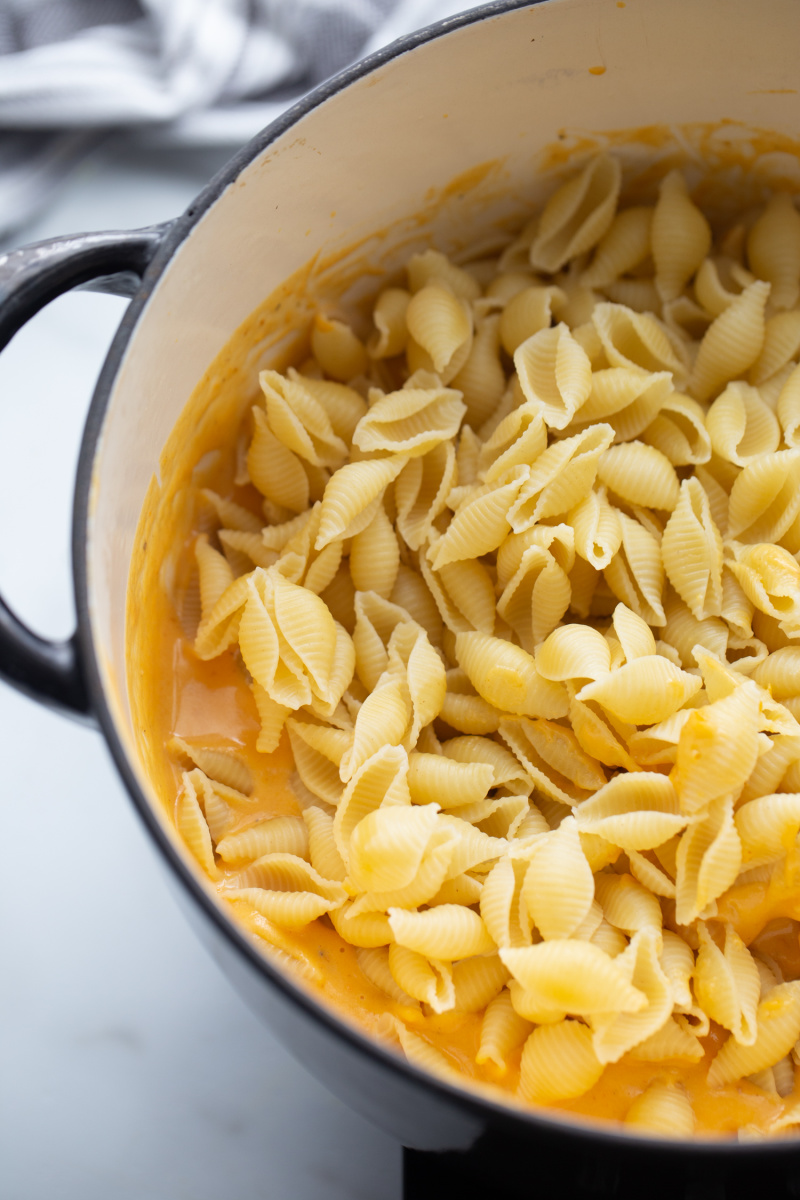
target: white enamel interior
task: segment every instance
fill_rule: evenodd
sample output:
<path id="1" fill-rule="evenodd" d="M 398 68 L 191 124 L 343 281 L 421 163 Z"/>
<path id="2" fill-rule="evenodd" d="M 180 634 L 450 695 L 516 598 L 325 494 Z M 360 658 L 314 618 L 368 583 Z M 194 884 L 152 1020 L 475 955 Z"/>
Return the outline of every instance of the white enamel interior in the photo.
<path id="1" fill-rule="evenodd" d="M 640 126 L 729 119 L 795 136 L 800 130 L 800 98 L 796 92 L 800 7 L 796 0 L 608 0 L 547 0 L 536 5 L 485 18 L 405 52 L 329 98 L 274 141 L 217 200 L 180 248 L 149 301 L 131 339 L 111 396 L 96 463 L 88 546 L 91 621 L 101 671 L 122 738 L 136 763 L 125 691 L 125 601 L 129 560 L 139 513 L 162 446 L 198 380 L 240 323 L 277 285 L 319 250 L 349 244 L 392 220 L 424 208 L 429 189 L 445 186 L 454 176 L 489 159 L 502 159 L 510 196 L 532 190 L 532 165 L 539 149 L 557 139 L 559 130 L 617 130 Z"/>

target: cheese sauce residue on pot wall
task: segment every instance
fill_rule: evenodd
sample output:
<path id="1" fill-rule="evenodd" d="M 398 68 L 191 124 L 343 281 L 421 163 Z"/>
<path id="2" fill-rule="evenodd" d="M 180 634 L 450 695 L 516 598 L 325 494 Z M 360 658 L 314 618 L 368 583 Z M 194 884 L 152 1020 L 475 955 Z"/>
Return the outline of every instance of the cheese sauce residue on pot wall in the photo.
<path id="1" fill-rule="evenodd" d="M 786 192 L 768 203 L 757 180 L 741 221 L 716 217 L 714 237 L 694 198 L 715 213 L 726 189 L 710 180 L 692 190 L 664 159 L 619 201 L 618 160 L 595 157 L 496 258 L 464 269 L 436 254 L 417 254 L 380 295 L 370 353 L 337 317 L 335 277 L 352 286 L 362 268 L 351 259 L 299 271 L 248 320 L 208 372 L 166 446 L 138 534 L 128 610 L 132 708 L 147 772 L 178 830 L 233 915 L 267 953 L 359 1025 L 397 1046 L 415 1063 L 505 1096 L 673 1135 L 791 1130 L 800 1119 L 793 1046 L 800 1032 L 800 867 L 794 841 L 800 821 L 800 681 L 792 638 L 800 618 L 792 496 L 800 409 L 798 305 L 800 218 Z M 338 644 L 353 661 L 338 684 L 300 628 L 274 635 L 276 613 L 305 610 L 309 626 L 323 601 L 342 629 Z M 353 420 L 327 420 L 320 371 L 357 387 L 338 394 Z M 427 894 L 413 889 L 446 851 L 462 868 Z M 370 461 L 387 473 L 376 502 L 365 491 Z M 783 516 L 758 499 L 765 487 L 787 492 Z M 396 707 L 408 713 L 383 747 L 371 728 L 390 728 Z M 316 504 L 311 543 L 293 520 Z M 337 501 L 328 484 L 342 469 L 355 472 Z M 353 609 L 353 575 L 368 598 Z M 461 799 L 442 789 L 442 763 Z M 265 515 L 282 533 L 260 538 Z M 385 707 L 367 720 L 376 691 Z"/>

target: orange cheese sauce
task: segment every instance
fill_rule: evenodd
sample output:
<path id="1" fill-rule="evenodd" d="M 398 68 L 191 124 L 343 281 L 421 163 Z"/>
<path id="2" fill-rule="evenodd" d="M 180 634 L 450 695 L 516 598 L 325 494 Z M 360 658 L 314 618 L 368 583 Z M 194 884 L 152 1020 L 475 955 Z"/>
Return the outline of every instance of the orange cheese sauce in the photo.
<path id="1" fill-rule="evenodd" d="M 292 786 L 293 763 L 285 733 L 276 753 L 265 757 L 254 749 L 260 723 L 241 663 L 233 650 L 203 663 L 193 651 L 187 611 L 192 605 L 193 550 L 200 488 L 209 487 L 258 513 L 261 501 L 254 489 L 234 487 L 235 444 L 245 413 L 258 394 L 257 371 L 268 365 L 280 370 L 306 356 L 308 324 L 322 294 L 334 294 L 366 271 L 360 248 L 355 260 L 343 255 L 322 264 L 314 260 L 274 294 L 244 323 L 201 381 L 161 456 L 161 482 L 153 481 L 144 509 L 132 563 L 128 611 L 128 644 L 132 711 L 144 767 L 158 798 L 165 823 L 170 825 L 182 767 L 164 749 L 173 735 L 238 749 L 256 780 L 254 804 L 238 828 L 264 817 L 301 814 Z M 325 917 L 298 931 L 280 932 L 244 902 L 219 900 L 248 931 L 267 957 L 275 958 L 346 1019 L 381 1037 L 383 1013 L 394 1014 L 444 1052 L 470 1085 L 483 1084 L 512 1101 L 518 1084 L 520 1049 L 511 1056 L 507 1071 L 474 1063 L 480 1039 L 481 1014 L 447 1013 L 439 1015 L 398 1005 L 363 976 L 353 947 L 343 942 Z M 707 1068 L 723 1037 L 713 1026 L 702 1062 L 639 1062 L 628 1057 L 607 1067 L 598 1083 L 582 1097 L 552 1106 L 580 1117 L 622 1121 L 635 1098 L 653 1081 L 682 1082 L 694 1107 L 699 1135 L 731 1135 L 741 1126 L 764 1128 L 800 1096 L 800 1089 L 783 1101 L 744 1080 L 712 1091 L 706 1085 Z M 735 886 L 719 901 L 719 921 L 730 921 L 747 944 L 755 944 L 778 963 L 788 980 L 800 977 L 800 863 L 792 863 L 782 881 Z M 539 160 L 559 167 L 586 146 L 579 140 L 552 146 Z M 663 139 L 653 131 L 633 131 L 626 138 L 660 146 Z M 786 141 L 765 134 L 764 150 L 787 150 Z M 478 183 L 493 172 L 476 168 Z M 736 165 L 736 147 L 731 146 L 729 166 Z M 711 139 L 711 127 L 702 126 L 702 138 Z"/>

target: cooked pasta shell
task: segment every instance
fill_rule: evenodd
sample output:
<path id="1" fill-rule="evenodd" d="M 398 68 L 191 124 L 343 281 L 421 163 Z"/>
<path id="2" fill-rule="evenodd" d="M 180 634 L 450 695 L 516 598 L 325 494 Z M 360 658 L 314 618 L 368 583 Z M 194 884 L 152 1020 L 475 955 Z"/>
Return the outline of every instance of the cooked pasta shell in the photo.
<path id="1" fill-rule="evenodd" d="M 390 971 L 388 950 L 384 947 L 360 948 L 356 951 L 356 955 L 359 967 L 370 982 L 397 1003 L 406 1007 L 419 1010 L 419 1002 L 405 992 L 395 981 Z"/>
<path id="2" fill-rule="evenodd" d="M 213 782 L 218 782 L 248 796 L 253 792 L 255 785 L 252 773 L 244 758 L 233 748 L 203 744 L 174 737 L 167 743 L 167 750 L 184 764 L 198 767 Z"/>
<path id="3" fill-rule="evenodd" d="M 512 469 L 510 481 L 500 484 L 488 484 L 475 489 L 458 508 L 446 532 L 432 547 L 431 564 L 435 571 L 450 563 L 478 557 L 497 549 L 510 530 L 510 516 L 517 496 L 528 473 L 525 467 L 520 466 Z"/>
<path id="4" fill-rule="evenodd" d="M 768 655 L 764 661 L 756 667 L 752 674 L 753 680 L 762 687 L 767 688 L 775 699 L 783 700 L 800 694 L 800 646 L 787 646 L 778 649 Z"/>
<path id="5" fill-rule="evenodd" d="M 658 958 L 661 945 L 660 933 L 648 928 L 636 933 L 627 949 L 612 961 L 620 971 L 626 971 L 631 981 L 630 986 L 646 997 L 646 1002 L 636 1010 L 609 1011 L 595 1014 L 591 1019 L 593 1048 L 599 1060 L 604 1063 L 616 1062 L 628 1051 L 657 1032 L 669 1018 L 672 1008 L 672 990 Z"/>
<path id="6" fill-rule="evenodd" d="M 629 1053 L 632 1059 L 653 1062 L 669 1060 L 686 1060 L 697 1063 L 703 1058 L 704 1052 L 703 1046 L 696 1035 L 685 1030 L 672 1016 L 658 1031 L 632 1049 Z"/>
<path id="7" fill-rule="evenodd" d="M 246 900 L 260 913 L 280 926 L 292 929 L 301 927 L 340 906 L 346 898 L 346 892 L 340 883 L 323 879 L 308 862 L 290 854 L 278 853 L 265 856 L 248 869 L 240 887 L 226 888 L 225 895 Z M 259 882 L 250 882 L 251 877 Z"/>
<path id="8" fill-rule="evenodd" d="M 681 811 L 693 816 L 703 810 L 711 799 L 739 790 L 750 774 L 758 757 L 759 698 L 753 685 L 747 682 L 730 694 L 692 712 L 681 731 L 675 768 L 671 775 L 680 799 Z"/>
<path id="9" fill-rule="evenodd" d="M 259 406 L 252 409 L 255 429 L 247 457 L 247 468 L 251 480 L 261 493 L 272 503 L 296 513 L 301 512 L 309 506 L 309 478 L 298 456 L 278 439 L 271 430 L 265 414 Z"/>
<path id="10" fill-rule="evenodd" d="M 426 631 L 431 644 L 439 646 L 442 642 L 443 623 L 433 596 L 421 575 L 401 562 L 391 597 L 393 603 L 407 611 L 413 620 Z"/>
<path id="11" fill-rule="evenodd" d="M 332 911 L 328 915 L 334 927 L 344 941 L 351 945 L 367 949 L 387 946 L 394 940 L 386 914 L 381 912 L 352 913 L 353 904 L 346 903 L 340 907 Z"/>
<path id="12" fill-rule="evenodd" d="M 552 318 L 552 306 L 554 299 L 567 299 L 561 289 L 553 286 L 523 286 L 508 301 L 503 310 L 500 322 L 500 336 L 503 347 L 511 358 L 519 346 L 534 335 L 550 326 Z"/>
<path id="13" fill-rule="evenodd" d="M 535 1104 L 546 1104 L 583 1095 L 598 1081 L 604 1070 L 593 1049 L 591 1033 L 585 1025 L 573 1019 L 566 1019 L 556 1024 L 545 1025 L 533 1030 L 526 1040 L 522 1054 L 519 1091 L 523 1099 Z"/>
<path id="14" fill-rule="evenodd" d="M 382 495 L 388 485 L 396 479 L 408 460 L 407 456 L 399 454 L 392 457 L 346 464 L 333 475 L 325 488 L 320 515 L 320 527 L 315 546 L 318 551 L 335 540 L 351 537 L 363 530 L 373 519 Z"/>
<path id="15" fill-rule="evenodd" d="M 533 1029 L 533 1025 L 515 1012 L 508 989 L 504 989 L 487 1005 L 481 1025 L 480 1042 L 475 1061 L 480 1065 L 490 1062 L 503 1074 L 507 1071 L 509 1057 L 526 1039 Z"/>
<path id="16" fill-rule="evenodd" d="M 686 826 L 689 818 L 680 814 L 677 794 L 669 779 L 652 772 L 637 772 L 617 776 L 576 809 L 576 818 L 579 831 L 597 834 L 628 852 L 647 850 L 662 844 Z"/>
<path id="17" fill-rule="evenodd" d="M 448 809 L 472 805 L 485 798 L 489 790 L 494 784 L 494 768 L 488 763 L 454 761 L 442 755 L 413 752 L 409 755 L 409 772 L 408 781 L 412 802 L 416 804 L 427 804 L 435 802 Z"/>
<path id="18" fill-rule="evenodd" d="M 318 312 L 315 317 L 311 331 L 311 351 L 324 372 L 334 380 L 344 383 L 366 371 L 368 364 L 368 358 L 364 346 L 350 327 L 344 322 L 329 318 Z"/>
<path id="19" fill-rule="evenodd" d="M 506 585 L 497 602 L 497 612 L 518 636 L 523 648 L 532 654 L 538 642 L 550 633 L 567 611 L 571 597 L 571 587 L 569 577 L 550 552 L 538 545 L 532 545 L 524 552 L 516 573 Z"/>
<path id="20" fill-rule="evenodd" d="M 290 380 L 276 371 L 267 370 L 260 372 L 259 379 L 263 394 L 270 430 L 285 447 L 314 466 L 336 469 L 344 463 L 348 450 L 347 444 L 336 435 L 325 407 L 316 400 L 312 392 L 304 387 L 300 376 Z"/>
<path id="21" fill-rule="evenodd" d="M 356 670 L 361 683 L 370 691 L 374 689 L 379 679 L 389 665 L 388 646 L 395 628 L 400 624 L 412 620 L 405 608 L 384 599 L 372 592 L 356 593 L 354 606 L 356 618 L 353 640 L 356 656 Z"/>
<path id="22" fill-rule="evenodd" d="M 458 298 L 448 287 L 437 281 L 423 287 L 413 296 L 406 311 L 406 323 L 411 336 L 430 358 L 433 368 L 442 377 L 453 363 L 459 351 L 472 342 L 472 320 L 470 310 L 466 302 Z"/>
<path id="23" fill-rule="evenodd" d="M 543 1008 L 549 1007 L 578 1015 L 605 1013 L 636 1013 L 647 1005 L 646 994 L 631 984 L 629 974 L 617 959 L 612 959 L 592 943 L 573 940 L 552 940 L 521 948 L 500 948 L 500 957 L 514 977 L 531 996 L 539 999 Z"/>
<path id="24" fill-rule="evenodd" d="M 666 457 L 656 448 L 636 441 L 612 446 L 601 455 L 598 465 L 598 477 L 609 489 L 628 503 L 672 511 L 678 502 L 680 486 L 674 468 Z"/>
<path id="25" fill-rule="evenodd" d="M 800 367 L 794 367 L 785 382 L 779 395 L 777 406 L 777 416 L 780 423 L 786 445 L 792 449 L 800 449 Z"/>
<path id="26" fill-rule="evenodd" d="M 749 382 L 758 387 L 769 383 L 762 396 L 773 409 L 775 405 L 766 397 L 771 393 L 774 380 L 793 370 L 800 351 L 800 312 L 794 311 L 779 313 L 766 320 L 764 342 L 759 356 L 749 372 Z"/>
<path id="27" fill-rule="evenodd" d="M 612 617 L 612 626 L 623 652 L 625 660 L 629 662 L 636 658 L 647 656 L 657 652 L 656 643 L 651 630 L 645 621 L 623 604 L 618 604 L 614 610 Z"/>
<path id="28" fill-rule="evenodd" d="M 506 377 L 500 357 L 500 315 L 489 315 L 478 321 L 471 348 L 464 364 L 451 381 L 452 386 L 461 392 L 466 408 L 466 420 L 476 428 L 480 427 L 491 415 L 500 401 L 506 389 Z"/>
<path id="29" fill-rule="evenodd" d="M 658 900 L 629 874 L 617 874 L 601 873 L 596 876 L 596 897 L 602 908 L 606 920 L 615 927 L 630 935 L 635 935 L 646 931 L 655 938 L 659 955 L 661 951 L 662 912 Z"/>
<path id="30" fill-rule="evenodd" d="M 566 819 L 558 829 L 543 836 L 536 847 L 523 884 L 523 895 L 528 911 L 544 940 L 568 938 L 576 932 L 589 913 L 594 897 L 594 881 L 591 869 L 582 850 L 577 826 L 573 819 Z"/>
<path id="31" fill-rule="evenodd" d="M 666 620 L 662 603 L 662 595 L 665 576 L 659 541 L 636 520 L 620 512 L 619 517 L 622 533 L 620 549 L 603 572 L 603 577 L 614 595 L 651 626 L 663 626 Z"/>
<path id="32" fill-rule="evenodd" d="M 302 376 L 290 366 L 287 372 L 289 380 L 302 384 L 304 391 L 310 394 L 324 409 L 327 414 L 335 434 L 349 445 L 356 425 L 367 409 L 366 401 L 355 389 L 329 379 L 319 379 Z"/>
<path id="33" fill-rule="evenodd" d="M 352 538 L 349 564 L 351 577 L 356 590 L 364 592 L 371 591 L 388 600 L 393 590 L 400 562 L 400 550 L 396 535 L 383 505 L 379 504 L 370 525 Z"/>
<path id="34" fill-rule="evenodd" d="M 746 286 L 754 282 L 755 277 L 734 261 L 723 258 L 706 258 L 698 270 L 694 283 L 694 291 L 698 301 L 711 317 L 717 317 L 730 305 Z"/>
<path id="35" fill-rule="evenodd" d="M 364 452 L 382 451 L 414 457 L 426 454 L 441 442 L 451 440 L 456 436 L 466 409 L 459 392 L 448 388 L 407 386 L 399 391 L 379 396 L 357 426 L 353 436 L 353 443 Z"/>
<path id="36" fill-rule="evenodd" d="M 708 462 L 712 454 L 711 440 L 705 425 L 705 415 L 701 406 L 690 397 L 678 392 L 671 392 L 660 402 L 658 415 L 640 434 L 642 441 L 661 451 L 674 466 L 696 465 Z"/>
<path id="37" fill-rule="evenodd" d="M 190 773 L 184 772 L 181 787 L 176 798 L 174 811 L 176 829 L 186 846 L 208 876 L 215 880 L 220 874 L 215 862 L 210 830 L 199 801 L 193 778 L 194 772 Z"/>
<path id="38" fill-rule="evenodd" d="M 409 288 L 413 295 L 432 282 L 439 281 L 445 285 L 456 295 L 467 301 L 475 301 L 481 294 L 480 286 L 470 272 L 459 267 L 438 250 L 429 249 L 411 256 L 406 266 Z"/>
<path id="39" fill-rule="evenodd" d="M 325 878 L 343 882 L 347 874 L 347 869 L 336 846 L 333 830 L 333 818 L 320 808 L 312 805 L 302 811 L 307 833 L 307 854 L 314 868 Z"/>
<path id="40" fill-rule="evenodd" d="M 588 562 L 599 572 L 607 567 L 619 549 L 622 538 L 622 531 L 617 511 L 607 500 L 605 488 L 599 488 L 588 493 L 568 515 L 568 520 L 574 531 L 576 553 Z"/>
<path id="41" fill-rule="evenodd" d="M 542 716 L 554 719 L 566 715 L 568 704 L 567 694 L 562 685 L 546 680 L 537 671 L 534 660 L 527 652 L 507 641 L 476 632 L 459 634 L 456 639 L 456 655 L 460 665 L 481 697 L 500 711 L 532 716 Z"/>
<path id="42" fill-rule="evenodd" d="M 660 654 L 638 658 L 620 667 L 614 672 L 584 686 L 577 695 L 578 700 L 595 700 L 620 720 L 642 725 L 660 722 L 679 708 L 701 688 L 702 681 L 676 667 Z"/>
<path id="43" fill-rule="evenodd" d="M 735 814 L 735 823 L 742 845 L 742 860 L 744 865 L 751 868 L 773 862 L 792 848 L 800 828 L 800 793 L 779 793 L 755 798 L 742 805 Z"/>
<path id="44" fill-rule="evenodd" d="M 207 621 L 218 602 L 233 582 L 234 576 L 227 559 L 210 545 L 206 534 L 202 534 L 196 539 L 194 550 L 198 567 L 201 610 L 201 618 Z"/>
<path id="45" fill-rule="evenodd" d="M 689 1138 L 694 1134 L 696 1123 L 694 1111 L 684 1088 L 678 1084 L 652 1082 L 634 1101 L 624 1119 L 625 1126 L 651 1134 L 655 1133 L 663 1136 Z"/>
<path id="46" fill-rule="evenodd" d="M 602 764 L 612 767 L 622 767 L 630 771 L 636 771 L 640 768 L 628 751 L 625 741 L 620 731 L 616 726 L 619 722 L 612 723 L 599 706 L 580 702 L 573 698 L 570 703 L 569 716 L 574 733 L 585 752 Z M 629 732 L 635 732 L 635 726 L 631 726 Z"/>
<path id="47" fill-rule="evenodd" d="M 680 665 L 688 669 L 696 665 L 692 651 L 696 645 L 702 645 L 720 657 L 725 657 L 728 642 L 729 630 L 724 620 L 718 617 L 709 617 L 699 621 L 684 603 L 675 596 L 668 596 L 665 604 L 666 624 L 661 632 L 663 640 L 676 649 L 680 659 Z"/>
<path id="48" fill-rule="evenodd" d="M 662 181 L 653 217 L 651 236 L 652 252 L 656 268 L 656 284 L 663 300 L 670 301 L 679 296 L 687 283 L 706 257 L 711 246 L 712 236 L 708 221 L 691 199 L 682 173 L 676 169 L 668 173 Z"/>
<path id="49" fill-rule="evenodd" d="M 777 542 L 782 538 L 800 512 L 800 450 L 789 449 L 766 455 L 745 467 L 731 487 L 728 517 L 728 535 L 744 542 Z"/>
<path id="50" fill-rule="evenodd" d="M 543 329 L 523 342 L 514 352 L 514 362 L 525 399 L 540 413 L 549 428 L 563 429 L 568 425 L 589 396 L 592 384 L 592 370 L 589 358 L 573 337 L 567 325 L 561 322 L 557 327 Z"/>
<path id="51" fill-rule="evenodd" d="M 309 855 L 309 844 L 306 826 L 301 818 L 289 816 L 280 816 L 258 822 L 241 832 L 227 835 L 218 842 L 217 853 L 228 865 L 236 867 L 269 854 L 282 852 L 306 859 Z"/>
<path id="52" fill-rule="evenodd" d="M 527 860 L 504 858 L 500 859 L 487 875 L 481 892 L 480 909 L 482 919 L 496 945 L 503 947 L 521 947 L 531 944 L 531 922 L 526 910 L 522 911 L 522 889 L 528 867 Z"/>
<path id="53" fill-rule="evenodd" d="M 537 669 L 544 678 L 556 681 L 576 679 L 597 679 L 609 672 L 611 660 L 609 644 L 598 631 L 587 625 L 569 624 L 556 629 L 536 648 L 535 659 Z"/>
<path id="54" fill-rule="evenodd" d="M 383 747 L 399 746 L 404 742 L 412 720 L 412 709 L 407 682 L 401 673 L 387 670 L 359 709 L 356 719 L 352 744 L 340 762 L 340 777 L 346 784 Z"/>
<path id="55" fill-rule="evenodd" d="M 497 730 L 503 714 L 482 698 L 476 695 L 448 692 L 445 697 L 440 714 L 446 725 L 459 732 L 470 735 L 481 735 L 491 733 Z"/>
<path id="56" fill-rule="evenodd" d="M 248 509 L 222 496 L 210 489 L 202 489 L 201 494 L 204 500 L 211 505 L 223 529 L 234 531 L 244 531 L 252 533 L 257 533 L 261 531 L 263 523 L 262 519 Z"/>
<path id="57" fill-rule="evenodd" d="M 490 952 L 495 948 L 495 944 L 479 915 L 469 908 L 456 904 L 443 904 L 422 912 L 410 912 L 404 909 L 392 908 L 388 910 L 389 922 L 398 945 L 407 947 L 429 958 L 452 961 Z"/>
<path id="58" fill-rule="evenodd" d="M 431 960 L 411 949 L 393 943 L 389 949 L 389 967 L 393 978 L 400 988 L 415 999 L 427 1003 L 434 1012 L 439 1013 L 451 1010 L 455 1003 L 455 993 L 450 964 L 437 960 Z"/>
<path id="59" fill-rule="evenodd" d="M 591 263 L 580 279 L 584 285 L 591 288 L 604 288 L 643 262 L 649 256 L 653 208 L 644 206 L 636 206 L 617 212 L 607 232 L 597 246 Z"/>
<path id="60" fill-rule="evenodd" d="M 756 1039 L 752 1045 L 744 1046 L 731 1037 L 722 1047 L 712 1062 L 708 1074 L 709 1087 L 718 1087 L 774 1065 L 790 1051 L 800 1033 L 800 982 L 782 983 L 771 990 L 758 1006 Z"/>
<path id="61" fill-rule="evenodd" d="M 694 989 L 698 1002 L 710 1018 L 730 1031 L 740 1045 L 753 1045 L 757 1035 L 757 1010 L 760 992 L 760 977 L 756 964 L 747 948 L 732 926 L 726 924 L 724 946 L 720 947 L 712 938 L 703 922 L 698 922 L 697 929 L 700 944 L 694 975 Z"/>
<path id="62" fill-rule="evenodd" d="M 687 372 L 686 364 L 678 354 L 666 328 L 654 315 L 647 313 L 636 313 L 622 305 L 606 302 L 596 305 L 591 317 L 600 338 L 609 366 L 655 373 L 670 372 L 676 384 L 680 385 L 685 380 Z"/>
<path id="63" fill-rule="evenodd" d="M 718 393 L 726 383 L 744 374 L 756 361 L 762 349 L 765 333 L 764 312 L 770 289 L 769 283 L 758 281 L 746 288 L 712 324 L 701 341 L 688 388 L 698 400 L 705 401 Z"/>
<path id="64" fill-rule="evenodd" d="M 780 429 L 777 418 L 760 397 L 756 389 L 743 382 L 735 382 L 729 384 L 712 404 L 706 415 L 706 426 L 714 451 L 723 458 L 743 467 L 765 455 L 777 450 L 780 440 Z"/>
<path id="65" fill-rule="evenodd" d="M 694 478 L 681 483 L 679 500 L 665 528 L 661 546 L 662 557 L 666 573 L 672 585 L 698 621 L 720 616 L 722 605 L 722 565 L 723 557 L 722 538 L 713 520 L 708 499 L 700 483 Z"/>
<path id="66" fill-rule="evenodd" d="M 336 810 L 333 829 L 337 848 L 345 864 L 349 864 L 349 845 L 354 829 L 368 814 L 378 809 L 385 800 L 390 804 L 410 804 L 407 781 L 408 761 L 406 751 L 400 746 L 384 745 L 356 771 L 346 787 Z"/>
<path id="67" fill-rule="evenodd" d="M 379 295 L 374 306 L 372 314 L 375 331 L 367 344 L 367 351 L 370 356 L 377 359 L 391 357 L 402 353 L 405 349 L 408 338 L 408 331 L 406 323 L 406 312 L 412 295 L 404 289 L 394 287 L 383 290 Z"/>
<path id="68" fill-rule="evenodd" d="M 581 173 L 560 186 L 547 202 L 539 220 L 538 229 L 530 248 L 530 262 L 535 269 L 554 273 L 571 259 L 596 245 L 608 230 L 614 217 L 621 181 L 620 161 L 608 155 L 602 155 L 591 159 Z"/>
<path id="69" fill-rule="evenodd" d="M 543 416 L 534 402 L 526 401 L 503 418 L 489 438 L 481 445 L 478 458 L 478 472 L 484 482 L 493 483 L 512 467 L 533 464 L 547 445 L 547 432 Z"/>
<path id="70" fill-rule="evenodd" d="M 733 821 L 732 800 L 723 797 L 710 803 L 705 815 L 685 831 L 678 846 L 676 884 L 676 918 L 679 924 L 688 925 L 704 912 L 709 904 L 720 896 L 735 880 L 741 867 L 742 846 Z"/>
<path id="71" fill-rule="evenodd" d="M 732 548 L 736 558 L 727 564 L 750 601 L 762 612 L 781 621 L 784 628 L 800 628 L 800 567 L 794 557 L 786 550 L 769 542 L 743 546 L 733 542 Z"/>
<path id="72" fill-rule="evenodd" d="M 582 500 L 593 487 L 597 474 L 600 458 L 614 440 L 614 430 L 610 425 L 599 423 L 573 436 L 554 443 L 541 453 L 527 474 L 527 478 L 507 511 L 507 519 L 515 532 L 522 532 L 546 518 L 566 513 Z"/>
<path id="73" fill-rule="evenodd" d="M 296 769 L 305 787 L 314 795 L 335 806 L 341 798 L 343 789 L 338 767 L 344 753 L 348 750 L 352 740 L 352 735 L 323 726 L 313 725 L 292 719 L 286 723 Z"/>
<path id="74" fill-rule="evenodd" d="M 771 299 L 776 308 L 790 309 L 796 304 L 800 290 L 800 217 L 790 195 L 785 192 L 777 192 L 769 200 L 764 211 L 750 229 L 747 240 L 747 254 L 750 267 L 757 276 L 771 284 Z"/>
<path id="75" fill-rule="evenodd" d="M 358 892 L 390 892 L 406 887 L 416 878 L 436 823 L 438 804 L 424 806 L 393 805 L 372 810 L 356 824 L 350 837 L 348 849 L 349 878 Z"/>
<path id="76" fill-rule="evenodd" d="M 442 755 L 459 763 L 477 763 L 491 766 L 493 772 L 490 787 L 506 786 L 515 790 L 531 792 L 532 781 L 522 770 L 516 757 L 496 742 L 488 738 L 476 736 L 465 736 L 450 739 L 442 743 Z"/>

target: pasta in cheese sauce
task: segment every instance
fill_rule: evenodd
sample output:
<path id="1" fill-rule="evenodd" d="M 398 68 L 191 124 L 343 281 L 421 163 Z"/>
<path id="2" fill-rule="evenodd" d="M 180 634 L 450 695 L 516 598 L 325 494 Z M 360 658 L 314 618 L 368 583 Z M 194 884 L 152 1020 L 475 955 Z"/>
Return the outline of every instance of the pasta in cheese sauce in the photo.
<path id="1" fill-rule="evenodd" d="M 149 755 L 168 762 L 161 776 L 178 833 L 232 914 L 279 963 L 423 1068 L 511 1099 L 604 1118 L 661 1135 L 786 1133 L 800 1126 L 800 464 L 798 460 L 800 214 L 786 192 L 727 229 L 713 229 L 677 169 L 664 176 L 652 205 L 622 206 L 620 161 L 597 156 L 558 188 L 522 234 L 495 258 L 458 265 L 433 249 L 415 255 L 373 302 L 371 336 L 324 312 L 314 318 L 305 359 L 260 375 L 261 396 L 239 434 L 236 472 L 197 471 L 191 534 L 175 581 L 153 604 L 153 656 L 175 663 L 174 691 L 145 682 Z"/>

